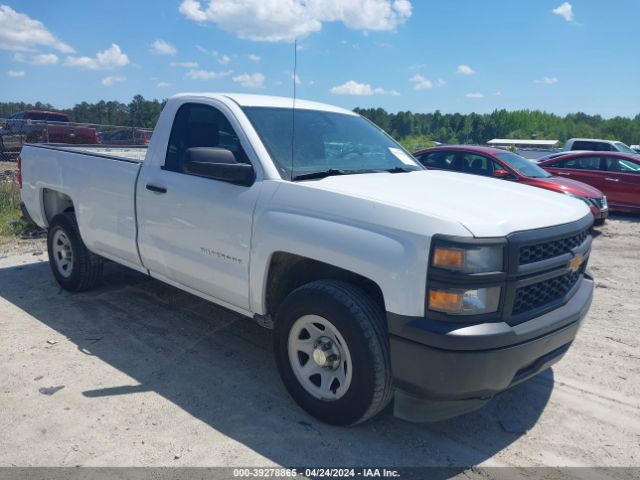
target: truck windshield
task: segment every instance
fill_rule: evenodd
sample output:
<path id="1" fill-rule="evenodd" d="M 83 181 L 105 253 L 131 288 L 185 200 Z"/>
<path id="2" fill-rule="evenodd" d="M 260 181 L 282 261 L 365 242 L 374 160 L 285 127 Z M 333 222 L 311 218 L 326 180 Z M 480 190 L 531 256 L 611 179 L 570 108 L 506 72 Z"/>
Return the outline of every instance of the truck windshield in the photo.
<path id="1" fill-rule="evenodd" d="M 619 152 L 627 153 L 636 155 L 635 154 L 637 153 L 625 144 L 621 142 L 614 142 L 614 144 Z"/>
<path id="2" fill-rule="evenodd" d="M 527 177 L 538 178 L 546 178 L 551 176 L 550 174 L 532 162 L 519 155 L 508 152 L 495 154 L 497 157 L 506 163 L 520 174 Z"/>
<path id="3" fill-rule="evenodd" d="M 283 177 L 292 180 L 319 178 L 324 176 L 389 171 L 394 173 L 424 169 L 413 157 L 381 130 L 361 116 L 314 110 L 295 109 L 295 125 L 292 121 L 292 109 L 265 107 L 245 107 L 243 110 L 251 122 Z"/>

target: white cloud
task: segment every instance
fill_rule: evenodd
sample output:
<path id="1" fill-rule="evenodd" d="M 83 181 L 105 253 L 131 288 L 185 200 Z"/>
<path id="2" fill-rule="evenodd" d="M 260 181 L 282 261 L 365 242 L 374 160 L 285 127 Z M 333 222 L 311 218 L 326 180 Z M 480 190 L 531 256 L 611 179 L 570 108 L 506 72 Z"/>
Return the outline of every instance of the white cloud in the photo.
<path id="1" fill-rule="evenodd" d="M 412 76 L 409 81 L 414 84 L 413 89 L 416 90 L 420 90 L 431 89 L 433 86 L 433 82 L 430 80 L 419 74 Z"/>
<path id="2" fill-rule="evenodd" d="M 186 73 L 186 77 L 193 80 L 210 80 L 219 78 L 230 75 L 233 72 L 229 71 L 219 72 L 214 71 L 200 70 L 191 69 Z"/>
<path id="3" fill-rule="evenodd" d="M 386 31 L 393 30 L 408 19 L 412 13 L 412 3 L 408 0 L 202 0 L 184 0 L 178 10 L 189 19 L 199 22 L 209 21 L 215 24 L 221 29 L 234 34 L 243 39 L 274 42 L 283 41 L 292 41 L 297 38 L 302 38 L 321 29 L 324 22 L 341 22 L 348 28 L 356 30 L 369 30 Z"/>
<path id="4" fill-rule="evenodd" d="M 89 57 L 85 56 L 79 57 L 74 57 L 70 56 L 66 58 L 65 65 L 75 67 L 92 70 L 111 69 L 123 67 L 130 63 L 130 61 L 127 55 L 121 51 L 120 47 L 116 44 L 112 44 L 110 48 L 102 52 L 98 52 L 95 57 Z"/>
<path id="5" fill-rule="evenodd" d="M 330 89 L 330 93 L 337 95 L 369 96 L 374 95 L 384 95 L 399 96 L 398 92 L 394 90 L 387 90 L 378 87 L 374 88 L 369 84 L 359 83 L 351 80 L 341 85 L 335 86 Z"/>
<path id="6" fill-rule="evenodd" d="M 250 60 L 256 63 L 259 63 L 261 59 L 261 57 L 255 54 L 249 54 L 248 56 L 249 60 Z"/>
<path id="7" fill-rule="evenodd" d="M 43 54 L 33 55 L 29 57 L 22 53 L 15 53 L 13 56 L 13 60 L 17 62 L 24 63 L 30 63 L 34 65 L 54 65 L 58 63 L 59 57 L 55 54 Z"/>
<path id="8" fill-rule="evenodd" d="M 33 51 L 38 47 L 45 46 L 59 51 L 65 53 L 74 53 L 73 48 L 58 39 L 44 27 L 43 23 L 37 20 L 32 19 L 28 15 L 17 12 L 7 5 L 0 5 L 0 49 L 14 51 Z"/>
<path id="9" fill-rule="evenodd" d="M 426 64 L 422 63 L 420 64 L 413 64 L 408 67 L 408 70 L 418 70 L 422 69 L 426 67 Z"/>
<path id="10" fill-rule="evenodd" d="M 261 73 L 249 74 L 246 73 L 233 77 L 232 81 L 239 83 L 242 87 L 249 88 L 261 88 L 264 86 L 265 76 Z"/>
<path id="11" fill-rule="evenodd" d="M 564 18 L 564 20 L 568 22 L 572 22 L 574 15 L 572 6 L 569 2 L 565 2 L 556 8 L 552 10 L 553 13 L 560 16 Z"/>
<path id="12" fill-rule="evenodd" d="M 35 65 L 54 65 L 58 63 L 59 59 L 57 55 L 53 54 L 42 54 L 38 55 L 32 56 L 31 63 Z"/>
<path id="13" fill-rule="evenodd" d="M 200 65 L 196 62 L 170 62 L 170 66 L 173 67 L 189 68 L 193 69 L 198 67 Z"/>
<path id="14" fill-rule="evenodd" d="M 439 87 L 443 87 L 446 83 L 446 81 L 444 79 L 440 78 L 436 81 L 436 86 Z"/>
<path id="15" fill-rule="evenodd" d="M 467 65 L 463 64 L 462 64 L 457 67 L 456 73 L 462 75 L 472 75 L 476 73 L 474 69 Z"/>
<path id="16" fill-rule="evenodd" d="M 480 99 L 484 98 L 485 95 L 481 93 L 469 93 L 465 95 L 468 98 L 476 99 Z"/>
<path id="17" fill-rule="evenodd" d="M 117 76 L 108 76 L 102 79 L 101 82 L 103 86 L 111 86 L 115 84 L 116 83 L 125 81 L 125 77 L 115 75 Z"/>
<path id="18" fill-rule="evenodd" d="M 9 77 L 13 77 L 15 78 L 19 77 L 23 77 L 27 74 L 23 71 L 10 70 L 6 72 Z"/>
<path id="19" fill-rule="evenodd" d="M 538 83 L 548 85 L 552 85 L 558 82 L 558 78 L 556 77 L 548 77 L 546 76 L 541 79 L 533 81 L 536 83 Z"/>
<path id="20" fill-rule="evenodd" d="M 295 84 L 301 84 L 302 82 L 299 75 L 297 74 L 293 75 L 292 73 L 291 78 L 293 81 L 294 79 Z"/>
<path id="21" fill-rule="evenodd" d="M 502 92 L 500 91 L 496 91 L 494 94 L 494 96 L 498 96 L 498 97 L 502 96 Z"/>
<path id="22" fill-rule="evenodd" d="M 171 86 L 173 84 L 166 82 L 160 82 L 157 84 L 157 88 L 167 88 Z"/>
<path id="23" fill-rule="evenodd" d="M 216 58 L 219 63 L 223 65 L 227 65 L 231 60 L 231 59 L 228 55 L 222 54 L 216 50 L 209 50 L 199 45 L 195 45 L 198 50 L 206 55 Z"/>
<path id="24" fill-rule="evenodd" d="M 151 46 L 151 53 L 159 55 L 167 55 L 172 56 L 176 54 L 177 50 L 175 46 L 170 43 L 166 41 L 161 39 L 156 39 Z"/>

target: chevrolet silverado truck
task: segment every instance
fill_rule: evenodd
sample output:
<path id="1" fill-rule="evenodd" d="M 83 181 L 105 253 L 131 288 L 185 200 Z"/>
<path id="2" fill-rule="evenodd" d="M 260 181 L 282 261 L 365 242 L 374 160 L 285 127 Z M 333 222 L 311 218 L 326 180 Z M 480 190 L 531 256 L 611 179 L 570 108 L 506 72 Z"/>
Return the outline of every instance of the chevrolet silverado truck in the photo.
<path id="1" fill-rule="evenodd" d="M 208 300 L 272 328 L 274 354 L 279 373 L 292 398 L 311 415 L 331 424 L 350 425 L 371 418 L 394 399 L 393 412 L 402 419 L 430 422 L 455 416 L 482 406 L 495 395 L 535 375 L 557 362 L 567 352 L 590 306 L 595 282 L 587 269 L 593 218 L 585 202 L 537 188 L 445 171 L 428 171 L 380 128 L 351 111 L 309 101 L 254 95 L 222 94 L 181 94 L 167 101 L 148 148 L 26 145 L 21 152 L 20 183 L 26 214 L 48 232 L 48 255 L 53 276 L 63 288 L 76 293 L 98 285 L 104 261 L 111 260 Z"/>

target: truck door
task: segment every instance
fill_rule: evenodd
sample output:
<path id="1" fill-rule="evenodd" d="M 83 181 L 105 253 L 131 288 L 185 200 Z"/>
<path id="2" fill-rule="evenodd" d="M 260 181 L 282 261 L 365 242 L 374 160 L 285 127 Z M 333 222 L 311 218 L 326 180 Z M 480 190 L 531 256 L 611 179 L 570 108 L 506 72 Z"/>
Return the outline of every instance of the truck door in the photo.
<path id="1" fill-rule="evenodd" d="M 248 273 L 253 210 L 259 193 L 260 182 L 255 182 L 249 187 L 183 173 L 182 164 L 186 149 L 193 147 L 217 147 L 232 150 L 238 161 L 250 163 L 231 124 L 223 112 L 213 106 L 196 103 L 185 103 L 177 110 L 168 143 L 163 166 L 161 161 L 152 166 L 143 166 L 138 184 L 139 249 L 143 263 L 156 277 L 185 286 L 242 309 L 249 309 Z"/>

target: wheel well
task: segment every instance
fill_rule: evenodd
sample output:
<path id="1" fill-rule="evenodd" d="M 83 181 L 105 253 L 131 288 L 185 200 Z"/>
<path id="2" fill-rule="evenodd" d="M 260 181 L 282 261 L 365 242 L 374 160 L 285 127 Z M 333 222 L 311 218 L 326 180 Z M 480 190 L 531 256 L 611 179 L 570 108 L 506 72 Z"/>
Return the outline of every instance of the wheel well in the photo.
<path id="1" fill-rule="evenodd" d="M 323 262 L 284 252 L 276 252 L 272 257 L 269 268 L 266 291 L 266 308 L 268 314 L 275 316 L 279 306 L 287 295 L 297 288 L 307 283 L 318 280 L 342 280 L 356 285 L 366 292 L 385 311 L 383 294 L 379 286 L 373 281 L 361 275 Z"/>
<path id="2" fill-rule="evenodd" d="M 45 217 L 48 225 L 55 216 L 63 212 L 74 211 L 74 206 L 70 197 L 63 193 L 49 189 L 43 189 L 43 202 Z"/>

